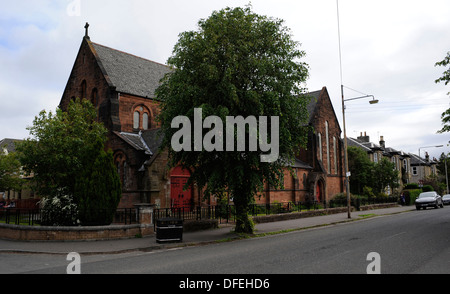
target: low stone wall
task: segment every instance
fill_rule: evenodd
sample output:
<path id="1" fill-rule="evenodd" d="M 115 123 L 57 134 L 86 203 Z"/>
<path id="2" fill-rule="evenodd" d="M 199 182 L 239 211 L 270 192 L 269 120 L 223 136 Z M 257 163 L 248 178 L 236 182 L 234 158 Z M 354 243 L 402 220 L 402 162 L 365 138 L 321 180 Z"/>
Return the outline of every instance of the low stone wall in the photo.
<path id="1" fill-rule="evenodd" d="M 340 213 L 344 213 L 348 211 L 348 207 L 340 207 L 336 208 L 333 208 L 314 210 L 298 212 L 286 213 L 270 215 L 258 216 L 253 217 L 254 223 L 263 223 L 280 221 L 296 219 L 323 215 L 327 215 Z M 359 207 L 361 211 L 375 209 L 392 207 L 399 206 L 395 203 L 389 203 L 387 204 L 378 204 L 363 206 Z M 352 207 L 352 212 L 356 208 Z"/>
<path id="2" fill-rule="evenodd" d="M 154 233 L 153 216 L 153 205 L 147 204 L 142 204 L 135 206 L 139 211 L 139 217 L 138 224 L 124 225 L 94 226 L 78 226 L 70 227 L 48 226 L 30 226 L 22 225 L 0 224 L 0 239 L 28 241 L 72 241 L 77 240 L 81 241 L 92 240 L 103 240 L 114 239 L 133 238 L 139 236 L 146 236 Z"/>
<path id="3" fill-rule="evenodd" d="M 0 224 L 0 238 L 12 240 L 33 241 L 63 241 L 86 240 L 97 240 L 114 239 L 129 238 L 148 235 L 153 233 L 153 225 L 144 225 L 140 224 L 128 225 L 121 225 L 99 226 L 85 227 L 81 226 L 77 227 L 65 227 L 43 226 L 30 226 L 16 225 Z"/>

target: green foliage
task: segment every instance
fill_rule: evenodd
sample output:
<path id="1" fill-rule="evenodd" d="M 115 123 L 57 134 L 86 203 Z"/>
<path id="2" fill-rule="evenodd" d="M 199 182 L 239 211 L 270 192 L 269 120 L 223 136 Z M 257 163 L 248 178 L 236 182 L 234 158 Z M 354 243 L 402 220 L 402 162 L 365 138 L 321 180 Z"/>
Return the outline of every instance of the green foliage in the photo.
<path id="1" fill-rule="evenodd" d="M 96 121 L 96 109 L 88 100 L 78 100 L 70 102 L 67 112 L 57 109 L 55 114 L 42 111 L 35 119 L 32 126 L 27 128 L 34 137 L 26 140 L 17 146 L 21 162 L 25 171 L 34 174 L 33 181 L 35 191 L 40 195 L 44 195 L 50 200 L 44 203 L 49 205 L 64 201 L 62 197 L 69 197 L 77 209 L 68 210 L 75 213 L 82 223 L 90 223 L 92 218 L 87 211 L 100 210 L 104 209 L 108 211 L 108 216 L 103 216 L 106 222 L 110 221 L 120 198 L 120 181 L 113 163 L 112 154 L 104 150 L 107 130 L 102 124 Z M 52 217 L 52 223 L 68 223 L 65 221 L 56 221 Z M 54 210 L 49 208 L 43 212 Z"/>
<path id="2" fill-rule="evenodd" d="M 104 150 L 100 150 L 98 155 L 94 162 L 90 167 L 85 169 L 83 174 L 81 174 L 76 184 L 75 191 L 75 199 L 77 200 L 80 218 L 82 225 L 107 225 L 111 223 L 115 212 L 120 200 L 121 194 L 121 186 L 119 176 L 113 162 L 113 155 L 111 151 L 105 152 Z"/>
<path id="3" fill-rule="evenodd" d="M 434 190 L 433 186 L 429 185 L 425 185 L 422 187 L 422 191 L 425 192 L 427 192 L 434 191 Z"/>
<path id="4" fill-rule="evenodd" d="M 373 176 L 372 181 L 372 187 L 374 188 L 375 192 L 380 193 L 389 185 L 391 189 L 395 189 L 395 188 L 399 187 L 398 181 L 399 173 L 395 168 L 395 164 L 390 161 L 386 158 L 382 158 L 382 160 L 378 163 L 374 163 Z"/>
<path id="5" fill-rule="evenodd" d="M 405 195 L 406 200 L 406 204 L 409 205 L 414 204 L 417 197 L 423 192 L 422 189 L 410 189 L 406 190 L 406 189 L 402 191 Z M 408 200 L 409 198 L 409 202 Z"/>
<path id="6" fill-rule="evenodd" d="M 196 183 L 205 190 L 205 195 L 218 194 L 228 190 L 235 204 L 238 216 L 236 228 L 237 232 L 253 232 L 253 226 L 247 215 L 249 205 L 258 191 L 262 190 L 265 184 L 279 188 L 283 183 L 283 168 L 293 161 L 296 150 L 306 144 L 308 115 L 306 107 L 307 103 L 302 86 L 308 76 L 308 66 L 299 61 L 305 53 L 296 48 L 300 45 L 292 40 L 289 29 L 283 26 L 283 21 L 255 14 L 247 7 L 215 11 L 207 20 L 200 20 L 198 24 L 199 30 L 181 33 L 168 64 L 174 67 L 174 71 L 165 77 L 156 92 L 161 102 L 161 114 L 159 118 L 164 136 L 162 147 L 168 147 L 171 166 L 181 165 L 194 171 L 188 184 Z M 226 116 L 240 116 L 244 117 L 275 116 L 279 117 L 279 155 L 280 160 L 272 163 L 264 163 L 260 161 L 261 151 L 246 152 L 217 151 L 175 152 L 171 147 L 171 139 L 176 130 L 170 126 L 174 117 L 181 115 L 188 117 L 193 122 L 194 108 L 202 108 L 203 118 L 212 115 L 219 116 L 224 123 Z M 202 130 L 204 134 L 209 130 Z"/>
<path id="7" fill-rule="evenodd" d="M 450 132 L 450 107 L 449 109 L 442 113 L 441 118 L 443 126 L 443 128 L 437 132 L 440 133 Z M 449 66 L 445 72 L 444 70 L 443 76 L 434 81 L 437 83 L 444 82 L 447 86 L 449 82 L 450 84 L 450 68 Z M 450 52 L 448 52 L 446 57 L 441 61 L 436 63 L 435 66 L 442 66 L 446 67 L 450 65 Z M 448 94 L 450 95 L 450 91 Z"/>
<path id="8" fill-rule="evenodd" d="M 419 189 L 419 185 L 416 183 L 410 183 L 406 185 L 405 185 L 404 189 Z"/>
<path id="9" fill-rule="evenodd" d="M 351 193 L 359 194 L 363 193 L 364 187 L 370 187 L 376 195 L 377 194 L 382 193 L 387 186 L 389 186 L 393 189 L 398 187 L 398 178 L 399 174 L 397 170 L 393 168 L 396 166 L 386 158 L 382 158 L 378 163 L 371 162 L 366 152 L 360 148 L 354 147 L 348 147 L 349 170 L 351 171 L 350 186 Z"/>
<path id="10" fill-rule="evenodd" d="M 354 147 L 348 147 L 348 161 L 349 169 L 351 173 L 350 184 L 350 189 L 351 193 L 360 194 L 362 193 L 365 187 L 371 187 L 372 183 L 372 172 L 374 165 L 370 160 L 366 152 L 360 148 Z"/>
<path id="11" fill-rule="evenodd" d="M 16 153 L 10 153 L 7 155 L 3 154 L 2 150 L 2 146 L 0 146 L 0 191 L 20 190 L 24 182 L 20 177 L 21 171 L 21 165 Z"/>

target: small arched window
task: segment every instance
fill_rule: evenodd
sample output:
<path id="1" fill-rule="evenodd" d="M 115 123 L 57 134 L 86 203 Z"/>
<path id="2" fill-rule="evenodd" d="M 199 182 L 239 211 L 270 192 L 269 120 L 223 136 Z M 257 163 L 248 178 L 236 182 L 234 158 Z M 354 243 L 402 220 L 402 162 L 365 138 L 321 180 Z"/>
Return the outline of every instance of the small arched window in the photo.
<path id="1" fill-rule="evenodd" d="M 97 88 L 95 88 L 92 90 L 91 97 L 91 102 L 94 106 L 95 107 L 99 106 L 98 105 L 98 92 Z"/>
<path id="2" fill-rule="evenodd" d="M 148 130 L 151 126 L 151 117 L 150 110 L 146 107 L 142 105 L 141 105 L 134 108 L 133 117 L 133 129 L 136 130 Z"/>
<path id="3" fill-rule="evenodd" d="M 133 128 L 135 129 L 139 129 L 140 121 L 140 113 L 137 111 L 135 111 L 133 117 Z"/>
<path id="4" fill-rule="evenodd" d="M 143 129 L 146 130 L 148 129 L 148 113 L 144 112 L 143 115 Z"/>
<path id="5" fill-rule="evenodd" d="M 80 95 L 80 99 L 87 98 L 87 94 L 86 90 L 87 92 L 86 80 L 83 80 L 81 84 Z"/>
<path id="6" fill-rule="evenodd" d="M 117 169 L 118 174 L 122 183 L 122 187 L 126 187 L 127 183 L 127 178 L 128 170 L 126 160 L 126 155 L 121 151 L 117 151 L 114 156 L 114 162 Z"/>

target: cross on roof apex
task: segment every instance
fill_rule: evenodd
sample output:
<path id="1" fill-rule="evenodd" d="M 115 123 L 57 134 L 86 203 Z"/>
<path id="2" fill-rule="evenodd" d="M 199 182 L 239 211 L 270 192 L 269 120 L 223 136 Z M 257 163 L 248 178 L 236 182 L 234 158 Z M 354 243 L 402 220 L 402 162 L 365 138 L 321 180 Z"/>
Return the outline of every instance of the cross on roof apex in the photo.
<path id="1" fill-rule="evenodd" d="M 87 21 L 85 27 L 84 25 L 85 31 L 85 37 L 84 35 L 85 38 L 89 39 L 88 31 L 89 25 L 89 24 Z"/>

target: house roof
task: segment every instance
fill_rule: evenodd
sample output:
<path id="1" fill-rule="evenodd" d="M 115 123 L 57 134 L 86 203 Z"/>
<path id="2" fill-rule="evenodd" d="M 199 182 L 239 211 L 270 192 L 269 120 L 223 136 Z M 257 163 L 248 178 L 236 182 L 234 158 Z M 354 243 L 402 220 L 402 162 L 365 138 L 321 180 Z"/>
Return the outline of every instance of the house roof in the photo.
<path id="1" fill-rule="evenodd" d="M 349 137 L 347 137 L 347 142 L 348 146 L 361 148 L 362 149 L 367 152 L 373 152 L 373 150 L 365 144 L 362 142 L 360 140 Z"/>
<path id="2" fill-rule="evenodd" d="M 20 142 L 23 140 L 16 139 L 7 138 L 0 140 L 0 153 L 2 153 L 5 147 L 8 153 L 13 152 L 15 152 L 16 148 L 16 145 L 14 145 L 18 142 Z"/>
<path id="3" fill-rule="evenodd" d="M 113 86 L 116 86 L 116 91 L 143 97 L 151 98 L 155 98 L 155 91 L 164 75 L 170 72 L 171 68 L 168 66 L 133 55 L 92 42 L 88 41 L 91 44 L 100 63 Z"/>

